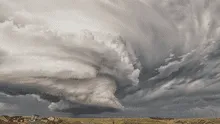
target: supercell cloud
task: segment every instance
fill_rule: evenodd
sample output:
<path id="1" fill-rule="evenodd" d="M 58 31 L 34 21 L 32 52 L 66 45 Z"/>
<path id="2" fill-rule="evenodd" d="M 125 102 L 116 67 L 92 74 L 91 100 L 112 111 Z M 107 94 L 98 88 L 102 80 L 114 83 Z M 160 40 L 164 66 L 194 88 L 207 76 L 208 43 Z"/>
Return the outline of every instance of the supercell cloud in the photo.
<path id="1" fill-rule="evenodd" d="M 19 112 L 23 114 L 30 114 L 25 107 L 20 104 L 16 104 L 16 100 L 25 100 L 32 104 L 35 98 L 39 104 L 33 104 L 40 111 L 37 113 L 64 115 L 70 113 L 80 116 L 128 116 L 160 116 L 183 117 L 213 117 L 220 116 L 219 104 L 220 57 L 220 18 L 219 14 L 220 8 L 220 2 L 213 0 L 101 0 L 64 0 L 60 1 L 56 0 L 43 0 L 33 1 L 23 0 L 19 1 L 9 0 L 0 0 L 0 91 L 2 92 L 0 106 L 5 106 L 6 110 L 0 110 L 1 113 L 15 114 Z M 44 106 L 41 110 L 39 106 Z"/>

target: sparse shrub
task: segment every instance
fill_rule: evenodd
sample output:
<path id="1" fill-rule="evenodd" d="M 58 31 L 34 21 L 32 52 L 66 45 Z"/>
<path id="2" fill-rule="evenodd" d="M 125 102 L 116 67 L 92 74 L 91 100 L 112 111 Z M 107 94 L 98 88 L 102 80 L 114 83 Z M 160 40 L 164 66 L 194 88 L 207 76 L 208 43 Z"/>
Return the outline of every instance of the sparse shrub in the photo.
<path id="1" fill-rule="evenodd" d="M 167 118 L 155 117 L 150 117 L 150 119 L 161 120 L 174 120 L 174 118 Z"/>

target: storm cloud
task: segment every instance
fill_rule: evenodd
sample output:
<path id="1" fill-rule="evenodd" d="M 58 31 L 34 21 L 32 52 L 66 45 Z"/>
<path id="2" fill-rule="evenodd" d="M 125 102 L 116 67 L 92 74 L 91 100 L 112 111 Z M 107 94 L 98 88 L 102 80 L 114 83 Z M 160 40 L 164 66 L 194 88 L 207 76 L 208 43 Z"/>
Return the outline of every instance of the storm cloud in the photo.
<path id="1" fill-rule="evenodd" d="M 45 1 L 41 0 L 36 1 L 20 0 L 22 1 L 4 0 L 0 0 L 0 90 L 5 98 L 0 101 L 0 106 L 12 106 L 13 110 L 8 109 L 0 111 L 2 113 L 16 114 L 18 112 L 25 114 L 31 114 L 20 104 L 16 104 L 16 101 L 23 100 L 28 101 L 32 104 L 33 99 L 37 98 L 39 102 L 33 104 L 40 107 L 43 103 L 43 108 L 37 107 L 40 113 L 53 114 L 69 116 L 108 117 L 136 117 L 158 116 L 181 117 L 216 117 L 220 115 L 218 107 L 219 98 L 220 60 L 220 29 L 220 18 L 219 14 L 220 2 L 213 0 L 117 0 L 80 0 L 76 1 L 68 0 L 59 1 L 49 0 Z M 15 100 L 10 102 L 10 98 Z"/>

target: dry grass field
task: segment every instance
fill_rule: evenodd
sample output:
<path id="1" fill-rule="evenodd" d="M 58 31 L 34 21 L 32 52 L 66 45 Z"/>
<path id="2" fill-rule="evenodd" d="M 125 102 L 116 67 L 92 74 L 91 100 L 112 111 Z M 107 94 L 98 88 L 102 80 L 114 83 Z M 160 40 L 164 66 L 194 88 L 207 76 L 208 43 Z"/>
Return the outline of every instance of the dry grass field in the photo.
<path id="1" fill-rule="evenodd" d="M 79 121 L 84 122 L 82 123 L 99 124 L 220 124 L 220 118 L 218 119 L 198 119 L 200 118 L 196 119 L 159 119 L 141 118 L 61 118 L 67 122 L 72 123 Z"/>
<path id="2" fill-rule="evenodd" d="M 220 118 L 204 119 L 206 118 L 188 119 L 175 119 L 169 118 L 171 119 L 161 118 L 58 118 L 63 121 L 62 122 L 56 123 L 53 124 L 220 124 Z M 0 117 L 0 119 L 3 119 L 3 117 Z M 28 118 L 30 117 L 26 117 L 24 118 Z M 20 124 L 19 122 L 18 124 Z M 42 124 L 44 124 L 43 122 Z M 47 124 L 46 122 L 45 124 Z"/>

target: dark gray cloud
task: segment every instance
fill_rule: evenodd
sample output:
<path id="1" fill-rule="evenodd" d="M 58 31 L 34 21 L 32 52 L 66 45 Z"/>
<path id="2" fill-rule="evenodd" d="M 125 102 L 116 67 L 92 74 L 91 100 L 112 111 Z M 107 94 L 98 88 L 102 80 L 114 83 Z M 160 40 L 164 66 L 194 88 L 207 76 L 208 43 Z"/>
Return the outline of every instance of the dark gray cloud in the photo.
<path id="1" fill-rule="evenodd" d="M 118 112 L 119 110 L 114 108 L 108 107 L 97 106 L 93 105 L 89 105 L 77 103 L 75 103 L 68 101 L 61 101 L 63 100 L 60 101 L 55 103 L 51 103 L 49 107 L 51 110 L 70 113 L 74 115 L 75 116 L 79 116 L 83 114 L 100 114 L 104 112 Z"/>
<path id="2" fill-rule="evenodd" d="M 32 94 L 26 95 L 19 95 L 15 96 L 9 95 L 2 93 L 0 95 L 0 101 L 2 106 L 4 106 L 3 109 L 0 110 L 0 114 L 17 115 L 26 115 L 39 114 L 43 116 L 57 115 L 60 116 L 70 116 L 70 114 L 66 113 L 54 112 L 48 109 L 48 105 L 51 103 L 45 100 L 39 99 L 41 98 L 37 95 Z"/>

